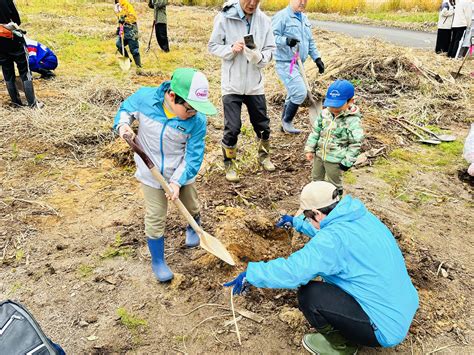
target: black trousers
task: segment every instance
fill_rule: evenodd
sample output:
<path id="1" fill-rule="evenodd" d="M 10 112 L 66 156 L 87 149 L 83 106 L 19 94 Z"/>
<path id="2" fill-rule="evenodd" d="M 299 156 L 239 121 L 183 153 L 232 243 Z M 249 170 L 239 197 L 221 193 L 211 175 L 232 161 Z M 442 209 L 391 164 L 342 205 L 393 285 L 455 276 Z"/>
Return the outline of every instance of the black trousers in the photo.
<path id="1" fill-rule="evenodd" d="M 437 39 L 436 43 L 435 52 L 439 54 L 440 53 L 445 53 L 449 51 L 450 44 L 451 42 L 452 30 L 450 29 L 438 29 L 437 35 Z"/>
<path id="2" fill-rule="evenodd" d="M 15 69 L 14 64 L 16 63 L 21 79 L 24 82 L 28 80 L 32 80 L 32 76 L 28 64 L 28 56 L 24 46 L 20 43 L 13 44 L 7 48 L 2 48 L 0 52 L 0 64 L 4 78 L 6 82 L 15 82 Z"/>
<path id="3" fill-rule="evenodd" d="M 241 115 L 242 104 L 245 104 L 249 113 L 250 121 L 256 134 L 259 139 L 268 140 L 270 136 L 270 120 L 267 115 L 267 109 L 265 95 L 245 95 L 229 94 L 222 97 L 224 112 L 224 135 L 222 141 L 223 145 L 227 147 L 234 147 L 237 143 L 242 124 Z"/>
<path id="4" fill-rule="evenodd" d="M 456 28 L 452 28 L 452 36 L 450 45 L 448 53 L 448 57 L 455 58 L 459 45 L 459 43 L 461 40 L 466 29 L 466 27 L 460 27 Z"/>
<path id="5" fill-rule="evenodd" d="M 169 43 L 167 33 L 167 24 L 165 23 L 155 23 L 155 32 L 157 41 L 161 49 L 166 52 L 169 52 Z"/>
<path id="6" fill-rule="evenodd" d="M 306 285 L 299 288 L 298 295 L 299 307 L 310 324 L 316 329 L 320 329 L 330 324 L 334 329 L 339 330 L 344 337 L 349 341 L 356 344 L 372 347 L 379 347 L 380 345 L 375 336 L 374 331 L 369 318 L 356 300 L 350 295 L 337 286 L 323 282 L 311 281 Z"/>

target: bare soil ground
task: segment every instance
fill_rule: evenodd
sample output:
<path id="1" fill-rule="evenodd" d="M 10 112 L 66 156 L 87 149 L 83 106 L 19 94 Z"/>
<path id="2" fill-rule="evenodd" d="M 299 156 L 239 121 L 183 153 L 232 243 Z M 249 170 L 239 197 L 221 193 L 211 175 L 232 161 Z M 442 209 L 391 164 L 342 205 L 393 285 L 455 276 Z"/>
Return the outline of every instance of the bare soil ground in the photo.
<path id="1" fill-rule="evenodd" d="M 219 144 L 222 134 L 222 112 L 209 120 L 206 157 L 198 179 L 204 228 L 222 240 L 239 262 L 234 269 L 199 249 L 188 250 L 184 246 L 184 223 L 172 207 L 167 224 L 167 258 L 176 278 L 169 284 L 159 284 L 153 277 L 143 229 L 143 198 L 133 174 L 130 152 L 111 134 L 112 119 L 121 101 L 141 85 L 158 85 L 176 66 L 195 65 L 209 76 L 215 104 L 219 102 L 219 62 L 204 52 L 215 12 L 196 8 L 170 7 L 171 54 L 144 54 L 146 75 L 120 74 L 113 55 L 113 24 L 92 26 L 110 45 L 110 54 L 101 54 L 108 65 L 97 74 L 92 67 L 75 73 L 65 60 L 54 81 L 35 80 L 35 88 L 47 107 L 40 111 L 8 108 L 6 91 L 0 87 L 0 229 L 0 299 L 17 299 L 29 308 L 52 339 L 63 345 L 67 353 L 152 353 L 167 352 L 200 353 L 235 351 L 249 353 L 304 353 L 300 337 L 310 329 L 298 310 L 294 291 L 254 289 L 247 296 L 235 299 L 236 307 L 259 315 L 264 320 L 244 318 L 238 321 L 243 343 L 239 347 L 229 311 L 230 293 L 221 285 L 245 268 L 246 262 L 287 256 L 306 242 L 305 236 L 275 229 L 273 225 L 280 213 L 297 211 L 299 193 L 310 178 L 310 164 L 303 159 L 303 145 L 308 133 L 306 109 L 299 114 L 296 124 L 306 132 L 293 138 L 279 132 L 279 119 L 284 90 L 272 66 L 266 69 L 267 95 L 273 133 L 273 158 L 278 170 L 272 174 L 262 171 L 256 162 L 256 144 L 247 118 L 242 131 L 239 158 L 242 182 L 231 185 L 224 180 Z M 384 154 L 345 175 L 346 191 L 361 200 L 392 229 L 405 255 L 408 270 L 420 295 L 420 306 L 407 339 L 395 349 L 362 349 L 362 353 L 382 352 L 427 353 L 471 353 L 473 253 L 472 231 L 474 227 L 472 180 L 460 180 L 466 167 L 461 157 L 462 143 L 472 116 L 472 80 L 467 76 L 455 83 L 449 80 L 449 72 L 460 63 L 423 52 L 401 49 L 375 41 L 359 42 L 325 32 L 315 34 L 329 72 L 318 79 L 313 68 L 309 72 L 318 96 L 336 76 L 351 79 L 357 85 L 358 101 L 364 112 L 364 127 L 367 133 L 363 151 L 384 148 Z M 414 142 L 388 118 L 399 116 L 449 129 L 458 136 L 458 142 L 435 147 L 424 147 Z M 68 31 L 62 20 L 72 29 L 91 19 L 59 15 L 57 31 Z M 144 4 L 138 4 L 141 29 L 151 23 L 151 15 Z M 47 21 L 43 13 L 29 14 L 31 22 Z M 472 62 L 462 71 L 466 74 L 473 70 Z M 100 13 L 105 4 L 92 4 Z M 142 49 L 148 39 L 142 31 Z"/>

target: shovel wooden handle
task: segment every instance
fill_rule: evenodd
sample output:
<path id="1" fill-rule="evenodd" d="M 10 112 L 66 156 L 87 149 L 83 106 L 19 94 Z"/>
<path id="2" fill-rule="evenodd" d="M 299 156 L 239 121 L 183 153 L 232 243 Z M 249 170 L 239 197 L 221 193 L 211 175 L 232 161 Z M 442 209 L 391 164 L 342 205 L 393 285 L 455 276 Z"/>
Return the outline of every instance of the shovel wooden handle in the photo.
<path id="1" fill-rule="evenodd" d="M 431 135 L 437 139 L 440 140 L 439 136 L 435 133 L 428 129 L 410 121 L 403 118 L 399 118 L 399 120 L 409 124 Z"/>
<path id="2" fill-rule="evenodd" d="M 125 57 L 124 40 L 124 25 L 122 24 L 120 24 L 120 34 L 121 40 L 122 52 L 122 56 Z"/>
<path id="3" fill-rule="evenodd" d="M 152 161 L 140 147 L 135 142 L 130 134 L 124 134 L 123 137 L 135 153 L 139 155 L 146 165 L 150 170 L 153 175 L 163 188 L 168 195 L 172 195 L 173 191 L 168 184 L 162 175 L 156 167 Z M 179 198 L 173 201 L 177 207 L 180 212 L 191 226 L 194 230 L 197 233 L 201 236 L 203 233 L 202 229 L 196 222 Z"/>
<path id="4" fill-rule="evenodd" d="M 152 38 L 154 32 L 155 24 L 156 23 L 154 19 L 153 21 L 152 26 L 149 39 L 148 44 L 148 45 L 145 51 L 146 53 L 150 50 L 151 46 Z"/>
<path id="5" fill-rule="evenodd" d="M 306 87 L 309 99 L 310 100 L 312 104 L 316 105 L 316 103 L 312 94 L 307 77 L 305 71 L 303 64 L 299 55 L 299 45 L 297 45 L 297 53 L 298 53 L 297 57 L 297 61 L 300 72 Z"/>

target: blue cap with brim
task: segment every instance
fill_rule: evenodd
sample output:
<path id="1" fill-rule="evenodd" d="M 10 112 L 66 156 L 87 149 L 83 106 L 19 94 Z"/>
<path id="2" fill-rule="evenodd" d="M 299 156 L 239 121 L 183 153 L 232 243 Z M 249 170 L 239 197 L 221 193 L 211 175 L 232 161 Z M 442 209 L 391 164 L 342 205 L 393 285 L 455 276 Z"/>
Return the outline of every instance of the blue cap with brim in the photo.
<path id="1" fill-rule="evenodd" d="M 354 97 L 354 91 L 355 93 L 354 86 L 350 82 L 346 80 L 342 80 L 338 79 L 330 85 L 327 91 L 325 100 L 323 106 L 328 107 L 338 108 L 342 106 L 347 103 L 347 101 Z"/>

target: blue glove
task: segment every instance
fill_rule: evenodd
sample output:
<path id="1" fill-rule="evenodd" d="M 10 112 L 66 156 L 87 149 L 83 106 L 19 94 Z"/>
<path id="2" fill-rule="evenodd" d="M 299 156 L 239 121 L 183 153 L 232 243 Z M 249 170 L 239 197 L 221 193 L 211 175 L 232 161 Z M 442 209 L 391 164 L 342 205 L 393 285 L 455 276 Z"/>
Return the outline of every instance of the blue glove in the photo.
<path id="1" fill-rule="evenodd" d="M 247 282 L 246 277 L 246 273 L 245 271 L 241 273 L 233 280 L 224 284 L 223 286 L 228 287 L 233 287 L 233 292 L 232 290 L 233 295 L 241 295 L 245 293 L 248 289 L 250 284 Z"/>
<path id="2" fill-rule="evenodd" d="M 280 228 L 291 229 L 293 226 L 293 218 L 295 217 L 288 215 L 283 215 L 278 221 L 276 224 L 276 227 Z"/>

